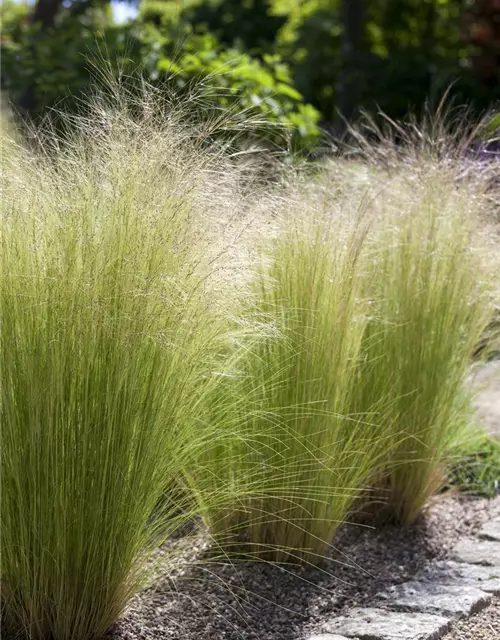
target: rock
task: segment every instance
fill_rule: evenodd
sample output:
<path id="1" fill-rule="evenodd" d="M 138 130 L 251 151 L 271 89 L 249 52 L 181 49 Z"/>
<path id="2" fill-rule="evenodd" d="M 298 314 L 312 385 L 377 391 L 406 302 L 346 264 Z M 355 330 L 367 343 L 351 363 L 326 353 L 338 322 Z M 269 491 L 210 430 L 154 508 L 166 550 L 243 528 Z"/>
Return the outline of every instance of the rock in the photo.
<path id="1" fill-rule="evenodd" d="M 324 625 L 324 631 L 339 634 L 352 638 L 362 638 L 362 640 L 438 640 L 447 632 L 450 626 L 450 621 L 444 617 L 423 613 L 409 613 L 388 611 L 372 608 L 358 608 L 352 610 L 349 616 L 342 616 L 331 620 Z"/>
<path id="2" fill-rule="evenodd" d="M 472 539 L 465 539 L 458 543 L 452 553 L 452 559 L 461 562 L 489 566 L 500 566 L 500 543 L 496 541 Z"/>
<path id="3" fill-rule="evenodd" d="M 478 537 L 486 540 L 500 542 L 500 518 L 498 518 L 485 523 L 478 533 Z"/>
<path id="4" fill-rule="evenodd" d="M 468 616 L 481 610 L 491 602 L 491 596 L 474 586 L 451 584 L 443 584 L 427 581 L 413 580 L 393 587 L 378 596 L 385 601 L 386 606 L 398 610 L 437 614 L 447 617 L 459 618 Z"/>
<path id="5" fill-rule="evenodd" d="M 475 587 L 485 592 L 500 595 L 500 567 L 490 567 L 479 565 L 474 565 L 449 561 L 434 561 L 427 567 L 416 575 L 416 580 L 428 581 L 436 583 L 462 585 Z"/>

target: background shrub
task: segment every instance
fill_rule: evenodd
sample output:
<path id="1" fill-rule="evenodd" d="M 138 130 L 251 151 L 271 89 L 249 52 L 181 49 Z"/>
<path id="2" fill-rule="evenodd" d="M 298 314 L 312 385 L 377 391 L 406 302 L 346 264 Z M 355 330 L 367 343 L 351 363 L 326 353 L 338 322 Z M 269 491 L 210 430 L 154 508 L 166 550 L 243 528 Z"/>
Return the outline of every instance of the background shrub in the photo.
<path id="1" fill-rule="evenodd" d="M 122 25 L 113 24 L 108 0 L 94 2 L 37 0 L 33 9 L 7 1 L 2 6 L 2 87 L 23 113 L 38 116 L 70 94 L 86 92 L 90 81 L 86 58 L 119 66 L 125 73 L 141 70 L 150 81 L 171 89 L 202 78 L 215 108 L 252 109 L 266 126 L 258 134 L 274 144 L 309 150 L 318 142 L 317 122 L 338 137 L 346 130 L 338 111 L 351 121 L 367 111 L 379 119 L 381 110 L 391 118 L 401 119 L 410 112 L 423 113 L 428 103 L 436 106 L 447 89 L 453 100 L 467 104 L 475 114 L 496 106 L 500 97 L 498 86 L 499 60 L 496 34 L 499 10 L 495 0 L 352 0 L 248 0 L 243 3 L 231 0 L 187 0 L 181 3 L 152 0 L 138 1 L 136 18 Z M 290 132 L 290 136 L 276 135 L 276 122 Z M 64 108 L 76 109 L 79 101 L 73 100 Z M 171 81 L 174 68 L 178 74 L 177 80 Z"/>

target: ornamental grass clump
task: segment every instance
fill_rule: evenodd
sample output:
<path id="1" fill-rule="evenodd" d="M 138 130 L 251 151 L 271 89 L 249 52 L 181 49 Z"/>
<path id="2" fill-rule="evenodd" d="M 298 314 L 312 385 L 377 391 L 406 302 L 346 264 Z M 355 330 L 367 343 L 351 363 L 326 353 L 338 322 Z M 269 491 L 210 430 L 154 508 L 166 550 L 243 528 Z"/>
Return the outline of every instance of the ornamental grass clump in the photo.
<path id="1" fill-rule="evenodd" d="M 212 375 L 227 348 L 225 319 L 213 311 L 223 306 L 223 296 L 214 293 L 219 269 L 229 269 L 222 256 L 220 223 L 227 233 L 239 203 L 234 191 L 239 176 L 226 169 L 219 151 L 206 148 L 205 139 L 162 104 L 138 97 L 130 111 L 118 100 L 105 98 L 93 104 L 88 117 L 71 121 L 67 136 L 39 136 L 32 153 L 23 149 L 3 131 L 2 263 L 1 282 L 2 469 L 1 588 L 3 633 L 35 640 L 82 640 L 101 637 L 118 618 L 130 597 L 149 579 L 151 554 L 164 539 L 199 512 L 200 505 L 224 504 L 228 496 L 222 483 L 216 495 L 203 480 L 217 472 L 201 456 L 230 432 L 203 422 L 203 397 L 216 378 Z"/>
<path id="2" fill-rule="evenodd" d="M 243 455 L 242 451 L 249 448 L 248 442 L 226 457 L 242 461 L 226 471 L 237 478 L 238 474 L 258 476 L 266 490 L 261 496 L 251 496 L 232 512 L 212 514 L 211 525 L 215 530 L 219 523 L 226 534 L 231 527 L 240 531 L 247 552 L 255 557 L 284 561 L 316 563 L 322 560 L 338 526 L 345 521 L 352 507 L 375 473 L 379 459 L 386 448 L 379 426 L 385 412 L 384 389 L 369 406 L 359 398 L 360 378 L 363 374 L 364 335 L 370 316 L 370 306 L 364 290 L 372 275 L 365 273 L 365 247 L 370 221 L 361 211 L 347 217 L 326 189 L 321 204 L 315 187 L 312 200 L 307 199 L 308 184 L 302 184 L 295 197 L 288 195 L 278 208 L 278 227 L 272 239 L 264 244 L 251 288 L 251 302 L 246 311 L 246 318 L 263 327 L 266 335 L 249 347 L 238 363 L 240 377 L 228 382 L 237 388 L 246 387 L 243 396 L 250 401 L 246 416 L 248 433 L 255 432 L 250 453 Z"/>
<path id="3" fill-rule="evenodd" d="M 472 354 L 494 310 L 491 228 L 487 226 L 489 202 L 484 197 L 484 181 L 457 180 L 460 170 L 454 157 L 440 159 L 425 146 L 387 150 L 384 164 L 364 160 L 328 162 L 314 180 L 288 189 L 274 216 L 278 223 L 271 240 L 264 243 L 251 291 L 252 305 L 245 314 L 266 329 L 268 337 L 255 343 L 238 362 L 239 375 L 227 384 L 251 386 L 252 416 L 248 429 L 257 431 L 250 455 L 241 455 L 242 447 L 226 457 L 244 461 L 226 472 L 234 479 L 250 466 L 273 491 L 247 499 L 227 512 L 212 514 L 212 527 L 228 531 L 230 524 L 257 557 L 318 562 L 324 555 L 338 526 L 347 520 L 372 519 L 408 524 L 416 520 L 429 498 L 446 483 L 450 455 L 470 412 L 463 388 Z"/>
<path id="4" fill-rule="evenodd" d="M 371 252 L 367 265 L 374 275 L 369 286 L 373 318 L 365 331 L 365 358 L 377 364 L 361 378 L 370 404 L 383 388 L 386 397 L 390 397 L 388 422 L 383 426 L 392 439 L 385 470 L 381 475 L 374 493 L 383 503 L 374 509 L 377 518 L 389 519 L 401 524 L 410 524 L 416 520 L 429 498 L 446 483 L 448 454 L 459 437 L 468 410 L 464 395 L 464 384 L 472 354 L 490 320 L 493 310 L 491 257 L 482 216 L 486 212 L 480 182 L 457 183 L 457 166 L 453 162 L 439 161 L 430 154 L 419 153 L 400 157 L 391 170 L 371 174 L 369 189 L 376 192 L 373 201 L 375 221 L 372 229 Z"/>

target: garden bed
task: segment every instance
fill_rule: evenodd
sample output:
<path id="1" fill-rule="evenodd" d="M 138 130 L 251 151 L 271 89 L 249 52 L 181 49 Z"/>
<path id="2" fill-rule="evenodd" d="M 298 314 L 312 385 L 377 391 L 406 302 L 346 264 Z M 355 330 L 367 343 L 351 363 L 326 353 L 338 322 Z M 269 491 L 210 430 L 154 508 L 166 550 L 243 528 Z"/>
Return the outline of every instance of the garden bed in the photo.
<path id="1" fill-rule="evenodd" d="M 187 537 L 175 543 L 186 548 L 185 558 L 198 563 L 185 569 L 175 580 L 170 579 L 172 565 L 167 566 L 153 586 L 134 598 L 126 613 L 112 634 L 113 640 L 181 640 L 300 640 L 317 631 L 326 620 L 345 613 L 356 606 L 370 606 L 377 593 L 411 578 L 432 560 L 445 558 L 459 539 L 474 534 L 488 518 L 500 514 L 500 497 L 490 501 L 449 493 L 434 500 L 425 514 L 416 524 L 405 529 L 390 527 L 379 530 L 352 525 L 343 525 L 332 548 L 322 568 L 285 566 L 281 567 L 258 563 L 236 563 L 210 559 L 206 540 L 201 533 L 195 544 Z"/>
<path id="2" fill-rule="evenodd" d="M 97 98 L 74 137 L 39 139 L 44 156 L 6 136 L 2 288 L 2 630 L 6 637 L 34 640 L 93 640 L 114 634 L 116 640 L 148 638 L 299 640 L 344 617 L 351 626 L 353 607 L 376 607 L 379 618 L 395 603 L 380 603 L 381 591 L 407 581 L 434 560 L 446 557 L 459 538 L 475 533 L 495 504 L 458 496 L 459 487 L 491 497 L 497 493 L 500 445 L 471 426 L 471 408 L 463 385 L 472 355 L 483 342 L 497 303 L 497 233 L 483 179 L 459 183 L 453 154 L 445 161 L 424 145 L 391 152 L 390 139 L 366 159 L 368 172 L 352 174 L 348 158 L 330 163 L 312 177 L 306 167 L 277 166 L 284 181 L 262 185 L 257 172 L 216 145 L 205 148 L 206 128 L 169 118 L 150 119 L 153 96 L 145 95 L 137 99 Z M 383 497 L 387 519 L 399 528 L 361 527 L 361 509 L 377 517 L 363 523 L 379 524 Z M 247 543 L 244 556 L 235 549 L 233 533 Z M 434 497 L 448 480 L 454 492 Z M 474 589 L 484 607 L 492 598 Z M 452 614 L 437 622 L 446 631 Z"/>

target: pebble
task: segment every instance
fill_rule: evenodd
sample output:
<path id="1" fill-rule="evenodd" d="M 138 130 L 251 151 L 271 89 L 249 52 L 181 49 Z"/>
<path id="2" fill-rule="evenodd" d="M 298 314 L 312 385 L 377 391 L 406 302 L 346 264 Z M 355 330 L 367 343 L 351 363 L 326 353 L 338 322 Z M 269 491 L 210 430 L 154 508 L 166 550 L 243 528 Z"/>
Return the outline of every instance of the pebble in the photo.
<path id="1" fill-rule="evenodd" d="M 499 640 L 500 636 L 500 598 L 495 597 L 491 605 L 479 613 L 474 615 L 467 620 L 463 620 L 453 623 L 450 631 L 443 636 L 442 640 Z"/>
<path id="2" fill-rule="evenodd" d="M 478 533 L 478 537 L 485 540 L 500 542 L 500 518 L 496 518 L 484 524 Z"/>

